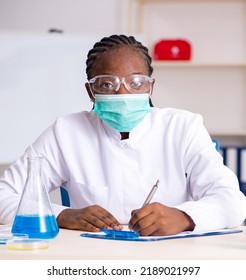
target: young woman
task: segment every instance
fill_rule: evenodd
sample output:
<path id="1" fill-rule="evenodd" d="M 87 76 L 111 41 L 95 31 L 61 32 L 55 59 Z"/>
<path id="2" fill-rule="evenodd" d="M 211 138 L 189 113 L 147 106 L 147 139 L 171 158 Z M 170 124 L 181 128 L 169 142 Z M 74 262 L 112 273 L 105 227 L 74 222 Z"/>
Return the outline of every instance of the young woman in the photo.
<path id="1" fill-rule="evenodd" d="M 25 180 L 27 157 L 40 156 L 45 158 L 44 171 L 45 182 L 49 192 L 62 185 L 68 190 L 71 204 L 69 208 L 54 204 L 53 209 L 60 227 L 88 231 L 97 231 L 101 228 L 121 229 L 123 224 L 128 224 L 129 228 L 143 235 L 167 235 L 189 230 L 193 231 L 210 230 L 239 226 L 246 218 L 246 198 L 239 189 L 237 178 L 224 164 L 203 124 L 202 117 L 187 111 L 170 108 L 161 109 L 153 107 L 151 98 L 155 81 L 152 77 L 151 58 L 146 47 L 131 36 L 113 35 L 97 42 L 88 54 L 86 72 L 89 80 L 85 85 L 90 99 L 93 103 L 93 109 L 66 116 L 60 118 L 42 134 L 10 168 L 6 170 L 0 182 L 0 223 L 12 223 Z M 142 207 L 143 203 L 157 180 L 159 180 L 159 186 L 150 203 Z"/>

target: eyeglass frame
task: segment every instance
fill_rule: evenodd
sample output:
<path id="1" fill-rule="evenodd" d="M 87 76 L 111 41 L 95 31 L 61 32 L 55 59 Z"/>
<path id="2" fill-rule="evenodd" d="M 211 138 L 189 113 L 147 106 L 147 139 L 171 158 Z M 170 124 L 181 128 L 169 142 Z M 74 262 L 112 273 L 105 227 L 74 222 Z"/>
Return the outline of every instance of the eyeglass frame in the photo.
<path id="1" fill-rule="evenodd" d="M 125 79 L 131 76 L 140 76 L 145 78 L 149 81 L 150 85 L 150 90 L 149 94 L 151 97 L 153 88 L 153 84 L 155 80 L 155 79 L 146 75 L 140 74 L 131 74 L 129 75 L 121 78 L 116 75 L 97 75 L 92 78 L 88 80 L 88 84 L 91 92 L 94 98 L 94 91 L 92 88 L 91 84 L 93 84 L 94 83 L 96 78 L 101 77 L 114 77 L 118 78 L 119 82 L 119 83 L 114 93 L 108 93 L 109 94 L 111 95 L 116 94 L 119 90 L 121 85 L 123 84 L 125 88 L 129 93 L 130 94 L 134 94 L 129 91 L 128 86 L 125 82 Z M 99 94 L 106 95 L 107 93 L 103 93 L 97 92 L 97 94 Z M 143 94 L 141 93 L 136 93 L 139 94 Z"/>

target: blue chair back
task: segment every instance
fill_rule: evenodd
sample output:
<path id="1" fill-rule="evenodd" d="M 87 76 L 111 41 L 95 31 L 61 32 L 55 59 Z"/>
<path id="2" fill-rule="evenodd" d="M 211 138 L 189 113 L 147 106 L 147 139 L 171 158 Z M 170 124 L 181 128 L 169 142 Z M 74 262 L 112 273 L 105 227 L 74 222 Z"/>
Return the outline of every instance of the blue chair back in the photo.
<path id="1" fill-rule="evenodd" d="M 70 206 L 70 201 L 68 193 L 66 189 L 62 186 L 60 187 L 61 201 L 63 206 L 71 207 Z"/>
<path id="2" fill-rule="evenodd" d="M 217 151 L 220 151 L 220 142 L 216 139 L 213 138 L 212 140 L 215 144 L 215 147 Z"/>

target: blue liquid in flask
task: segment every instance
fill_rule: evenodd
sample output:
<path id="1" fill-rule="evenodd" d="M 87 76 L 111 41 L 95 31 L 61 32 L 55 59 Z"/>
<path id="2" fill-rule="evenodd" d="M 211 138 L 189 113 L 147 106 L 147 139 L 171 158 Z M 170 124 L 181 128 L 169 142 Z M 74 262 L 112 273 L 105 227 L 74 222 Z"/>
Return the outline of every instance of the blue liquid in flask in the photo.
<path id="1" fill-rule="evenodd" d="M 59 229 L 54 215 L 46 215 L 42 216 L 36 215 L 16 215 L 15 219 L 13 224 L 12 231 L 13 234 L 17 233 L 26 234 L 31 238 L 47 239 L 51 239 L 57 236 Z"/>

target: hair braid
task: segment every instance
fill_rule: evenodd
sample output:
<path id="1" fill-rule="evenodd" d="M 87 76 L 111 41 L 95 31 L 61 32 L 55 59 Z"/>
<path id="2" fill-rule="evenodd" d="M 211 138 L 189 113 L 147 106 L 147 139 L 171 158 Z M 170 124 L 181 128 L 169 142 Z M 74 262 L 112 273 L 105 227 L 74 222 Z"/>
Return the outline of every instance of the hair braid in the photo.
<path id="1" fill-rule="evenodd" d="M 128 45 L 128 46 L 133 48 L 141 53 L 144 57 L 145 58 L 149 76 L 151 76 L 153 72 L 153 67 L 151 66 L 152 60 L 149 54 L 148 50 L 149 49 L 141 44 L 143 43 L 138 42 L 133 36 L 119 35 L 112 35 L 109 37 L 105 37 L 100 40 L 102 41 L 97 42 L 93 47 L 88 53 L 86 63 L 86 72 L 88 80 L 92 78 L 92 71 L 94 64 L 98 58 L 99 58 L 101 53 L 109 51 L 115 48 L 119 48 L 123 46 L 124 45 Z"/>

